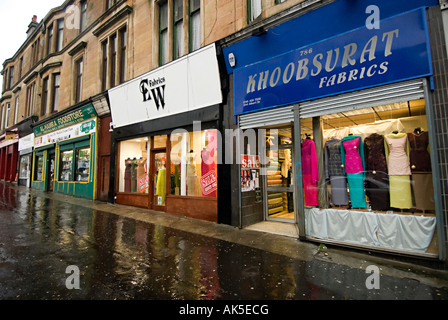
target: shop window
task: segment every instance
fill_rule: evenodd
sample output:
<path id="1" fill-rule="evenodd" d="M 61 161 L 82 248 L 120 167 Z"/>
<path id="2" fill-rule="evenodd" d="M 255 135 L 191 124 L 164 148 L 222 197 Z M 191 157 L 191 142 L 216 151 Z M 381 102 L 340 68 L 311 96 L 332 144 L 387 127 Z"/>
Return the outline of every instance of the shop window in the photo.
<path id="1" fill-rule="evenodd" d="M 188 132 L 171 134 L 171 152 L 170 156 L 171 162 L 170 166 L 171 190 L 171 195 L 207 197 L 217 197 L 217 130 L 206 130 L 199 132 Z"/>
<path id="2" fill-rule="evenodd" d="M 76 150 L 76 169 L 75 173 L 76 181 L 87 182 L 89 178 L 90 168 L 90 148 L 82 148 Z"/>
<path id="3" fill-rule="evenodd" d="M 36 154 L 35 159 L 34 179 L 36 181 L 42 181 L 43 179 L 43 170 L 44 158 L 43 154 L 37 155 L 39 154 Z"/>
<path id="4" fill-rule="evenodd" d="M 424 253 L 437 253 L 437 243 L 435 234 L 435 209 L 429 138 L 424 99 L 325 115 L 301 120 L 302 146 L 302 171 L 307 235 L 314 237 L 393 249 Z"/>
<path id="5" fill-rule="evenodd" d="M 121 142 L 119 150 L 119 192 L 148 193 L 149 185 L 149 161 L 150 139 L 146 137 Z"/>
<path id="6" fill-rule="evenodd" d="M 22 179 L 28 179 L 30 176 L 30 156 L 28 155 L 24 156 L 22 156 L 20 157 L 19 174 L 19 178 Z"/>
<path id="7" fill-rule="evenodd" d="M 72 181 L 72 175 L 73 169 L 72 171 L 73 165 L 73 150 L 69 150 L 65 151 L 62 151 L 60 155 L 60 175 L 59 180 L 62 181 Z"/>

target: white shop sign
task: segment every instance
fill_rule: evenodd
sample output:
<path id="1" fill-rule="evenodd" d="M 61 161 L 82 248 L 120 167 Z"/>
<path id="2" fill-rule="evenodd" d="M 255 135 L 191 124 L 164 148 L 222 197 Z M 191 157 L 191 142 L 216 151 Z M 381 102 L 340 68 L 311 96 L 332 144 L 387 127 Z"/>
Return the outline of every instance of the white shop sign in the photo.
<path id="1" fill-rule="evenodd" d="M 19 139 L 18 150 L 19 152 L 23 150 L 33 148 L 34 144 L 34 133 L 32 133 Z"/>
<path id="2" fill-rule="evenodd" d="M 221 88 L 215 45 L 211 44 L 192 53 L 116 87 L 109 90 L 109 98 L 111 106 L 112 121 L 115 128 L 194 110 L 221 103 L 222 99 Z"/>
<path id="3" fill-rule="evenodd" d="M 38 137 L 34 137 L 34 148 L 39 148 L 50 144 L 83 136 L 91 134 L 96 132 L 96 118 L 92 118 L 83 122 L 66 128 L 48 133 Z"/>

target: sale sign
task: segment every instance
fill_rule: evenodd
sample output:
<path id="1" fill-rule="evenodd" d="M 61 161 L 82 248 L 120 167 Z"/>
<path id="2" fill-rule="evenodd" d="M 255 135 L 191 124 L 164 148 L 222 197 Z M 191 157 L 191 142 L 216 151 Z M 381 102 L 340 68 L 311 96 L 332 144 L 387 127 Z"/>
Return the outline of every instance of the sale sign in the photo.
<path id="1" fill-rule="evenodd" d="M 204 196 L 209 194 L 217 190 L 217 176 L 215 171 L 213 169 L 201 177 L 200 184 L 201 182 L 202 193 Z"/>
<path id="2" fill-rule="evenodd" d="M 253 155 L 241 155 L 241 169 L 260 169 L 260 163 L 259 156 Z"/>
<path id="3" fill-rule="evenodd" d="M 147 189 L 149 188 L 149 176 L 147 173 L 138 178 L 138 184 L 139 192 L 143 192 Z"/>

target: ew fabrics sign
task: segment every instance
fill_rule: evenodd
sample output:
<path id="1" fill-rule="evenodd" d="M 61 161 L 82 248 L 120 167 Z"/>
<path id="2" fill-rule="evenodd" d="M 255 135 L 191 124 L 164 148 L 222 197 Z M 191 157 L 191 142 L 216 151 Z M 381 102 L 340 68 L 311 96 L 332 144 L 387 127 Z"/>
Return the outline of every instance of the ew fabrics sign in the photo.
<path id="1" fill-rule="evenodd" d="M 126 83 L 109 90 L 109 95 L 113 124 L 116 128 L 194 110 L 221 103 L 222 99 L 220 79 L 215 45 L 212 44 L 145 74 Z"/>

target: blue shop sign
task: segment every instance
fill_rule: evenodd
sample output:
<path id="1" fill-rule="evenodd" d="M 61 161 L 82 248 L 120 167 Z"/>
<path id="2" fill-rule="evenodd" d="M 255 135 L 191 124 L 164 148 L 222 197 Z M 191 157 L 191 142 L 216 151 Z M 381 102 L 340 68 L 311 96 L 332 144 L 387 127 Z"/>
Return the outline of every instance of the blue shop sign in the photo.
<path id="1" fill-rule="evenodd" d="M 428 34 L 425 9 L 419 9 L 382 20 L 379 29 L 369 29 L 362 27 L 323 41 L 318 42 L 239 69 L 234 70 L 234 79 L 235 115 L 242 114 L 278 106 L 285 105 L 396 82 L 432 75 Z"/>

